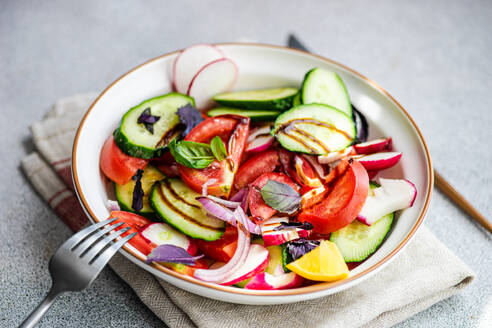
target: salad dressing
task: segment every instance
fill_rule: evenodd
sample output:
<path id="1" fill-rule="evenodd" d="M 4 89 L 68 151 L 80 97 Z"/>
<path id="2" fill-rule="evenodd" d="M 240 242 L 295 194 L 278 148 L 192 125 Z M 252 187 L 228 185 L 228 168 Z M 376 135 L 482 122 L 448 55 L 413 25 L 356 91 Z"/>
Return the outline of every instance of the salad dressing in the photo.
<path id="1" fill-rule="evenodd" d="M 280 127 L 276 133 L 277 134 L 281 133 L 286 136 L 292 139 L 301 144 L 306 148 L 312 153 L 315 154 L 320 153 L 317 149 L 313 147 L 300 138 L 289 132 L 294 132 L 299 134 L 305 137 L 321 148 L 327 153 L 331 152 L 329 148 L 321 141 L 309 133 L 304 130 L 297 128 L 296 124 L 302 123 L 303 124 L 310 124 L 330 129 L 331 130 L 343 135 L 349 140 L 352 140 L 352 138 L 349 134 L 342 130 L 337 128 L 331 124 L 311 119 L 295 119 L 285 123 Z"/>
<path id="2" fill-rule="evenodd" d="M 178 216 L 182 217 L 191 222 L 202 227 L 218 231 L 220 231 L 223 229 L 215 227 L 203 224 L 203 223 L 194 219 L 183 212 L 168 201 L 162 192 L 161 188 L 157 188 L 158 195 L 160 200 L 161 201 L 166 204 L 166 206 L 174 211 Z M 191 204 L 187 202 L 182 198 L 178 196 L 180 200 L 192 206 L 200 208 L 200 207 L 194 204 Z M 174 194 L 172 195 L 176 195 L 176 193 L 170 188 L 167 188 Z M 167 182 L 163 182 L 165 183 L 167 187 L 169 187 L 169 184 Z"/>

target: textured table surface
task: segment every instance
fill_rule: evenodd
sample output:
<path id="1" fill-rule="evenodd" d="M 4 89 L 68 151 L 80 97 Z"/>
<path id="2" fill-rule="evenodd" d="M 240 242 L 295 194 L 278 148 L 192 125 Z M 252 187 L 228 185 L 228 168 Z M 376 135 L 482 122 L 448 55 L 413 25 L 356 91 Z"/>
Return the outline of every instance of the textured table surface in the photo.
<path id="1" fill-rule="evenodd" d="M 344 63 L 376 81 L 392 94 L 413 116 L 429 143 L 435 167 L 487 217 L 492 220 L 492 145 L 492 22 L 492 1 L 309 1 L 129 1 L 2 1 L 0 5 L 0 143 L 0 221 L 0 327 L 15 327 L 41 299 L 50 285 L 46 262 L 56 248 L 71 234 L 30 187 L 19 168 L 19 160 L 32 150 L 27 126 L 41 118 L 56 99 L 81 92 L 100 91 L 122 73 L 150 58 L 194 43 L 254 40 L 265 43 L 285 44 L 287 33 L 294 32 L 315 52 Z M 460 294 L 439 303 L 401 323 L 398 327 L 486 327 L 492 320 L 492 272 L 491 238 L 440 193 L 436 191 L 426 222 L 433 232 L 478 274 L 475 283 Z M 81 293 L 63 295 L 43 320 L 40 327 L 124 327 L 128 326 L 161 327 L 161 323 L 111 270 L 106 269 L 91 288 Z"/>

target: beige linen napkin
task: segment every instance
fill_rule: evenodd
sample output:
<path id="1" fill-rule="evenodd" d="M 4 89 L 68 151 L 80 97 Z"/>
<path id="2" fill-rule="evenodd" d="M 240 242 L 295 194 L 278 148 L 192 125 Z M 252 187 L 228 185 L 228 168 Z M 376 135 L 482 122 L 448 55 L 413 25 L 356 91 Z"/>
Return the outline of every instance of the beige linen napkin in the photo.
<path id="1" fill-rule="evenodd" d="M 471 282 L 474 276 L 473 272 L 438 240 L 424 225 L 402 254 L 376 275 L 360 284 L 345 291 L 319 299 L 286 305 L 262 306 L 236 305 L 204 298 L 174 287 L 139 268 L 118 253 L 112 260 L 109 265 L 120 277 L 128 283 L 143 302 L 171 328 L 178 327 L 242 327 L 389 327 L 432 305 L 457 293 Z M 84 94 L 61 100 L 43 120 L 32 125 L 33 140 L 39 153 L 30 154 L 22 160 L 22 167 L 34 187 L 62 219 L 75 231 L 88 222 L 74 194 L 70 173 L 70 160 L 73 138 L 80 119 L 94 98 L 95 94 Z"/>

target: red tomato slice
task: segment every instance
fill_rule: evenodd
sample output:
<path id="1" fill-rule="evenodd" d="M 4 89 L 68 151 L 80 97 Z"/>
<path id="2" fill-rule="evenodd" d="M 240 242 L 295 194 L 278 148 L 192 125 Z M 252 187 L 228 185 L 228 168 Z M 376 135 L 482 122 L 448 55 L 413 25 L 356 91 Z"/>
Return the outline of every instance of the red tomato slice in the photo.
<path id="1" fill-rule="evenodd" d="M 122 152 L 115 143 L 112 135 L 105 141 L 100 154 L 100 167 L 104 174 L 111 180 L 122 185 L 130 181 L 137 171 L 139 169 L 143 169 L 148 164 L 148 160 L 130 156 Z"/>
<path id="2" fill-rule="evenodd" d="M 217 261 L 227 262 L 231 259 L 234 254 L 236 250 L 237 246 L 238 235 L 237 228 L 230 225 L 227 225 L 226 229 L 223 235 L 218 240 L 212 241 L 207 241 L 199 239 L 195 240 L 199 250 L 206 256 Z"/>
<path id="3" fill-rule="evenodd" d="M 369 181 L 367 173 L 363 166 L 358 161 L 352 161 L 342 160 L 329 176 L 326 187 L 329 191 L 323 199 L 319 202 L 314 204 L 310 207 L 304 208 L 298 217 L 299 221 L 306 221 L 312 223 L 314 227 L 314 232 L 326 234 L 333 232 L 342 228 L 354 220 L 361 209 L 367 196 L 369 188 Z"/>
<path id="4" fill-rule="evenodd" d="M 249 199 L 249 206 L 253 221 L 258 224 L 263 221 L 268 219 L 278 212 L 278 211 L 272 208 L 265 203 L 261 195 L 260 191 L 263 186 L 265 186 L 268 180 L 273 180 L 279 182 L 284 183 L 292 187 L 298 192 L 299 188 L 286 174 L 280 173 L 265 173 L 260 176 L 253 182 L 248 195 Z"/>
<path id="5" fill-rule="evenodd" d="M 197 192 L 201 193 L 203 184 L 212 178 L 218 181 L 208 186 L 208 193 L 218 196 L 228 196 L 232 188 L 234 177 L 239 167 L 249 131 L 249 127 L 250 119 L 245 117 L 233 115 L 224 115 L 206 119 L 190 131 L 184 140 L 207 143 L 215 136 L 220 136 L 226 145 L 228 155 L 226 160 L 220 162 L 215 161 L 208 167 L 204 169 L 194 169 L 186 167 L 182 165 L 178 165 L 179 172 L 182 179 L 188 186 Z"/>
<path id="6" fill-rule="evenodd" d="M 139 215 L 133 213 L 122 211 L 112 211 L 110 214 L 110 218 L 118 218 L 111 224 L 115 224 L 119 222 L 124 222 L 124 224 L 119 227 L 115 229 L 116 231 L 122 229 L 126 227 L 130 227 L 130 229 L 120 236 L 126 236 L 132 233 L 142 231 L 140 229 L 153 222 Z M 129 242 L 129 243 L 143 254 L 148 255 L 156 245 L 147 241 L 140 234 L 136 234 Z"/>
<path id="7" fill-rule="evenodd" d="M 242 164 L 237 172 L 234 182 L 234 186 L 237 191 L 253 182 L 257 178 L 264 173 L 268 173 L 273 172 L 278 165 L 280 165 L 279 156 L 277 150 L 268 150 L 257 154 L 251 157 L 243 164 Z"/>

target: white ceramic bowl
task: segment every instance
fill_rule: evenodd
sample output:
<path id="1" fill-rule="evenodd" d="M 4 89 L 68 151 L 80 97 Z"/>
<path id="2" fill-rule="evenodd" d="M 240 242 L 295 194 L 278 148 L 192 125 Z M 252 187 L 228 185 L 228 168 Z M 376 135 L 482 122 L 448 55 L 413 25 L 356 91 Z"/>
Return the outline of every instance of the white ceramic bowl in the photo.
<path id="1" fill-rule="evenodd" d="M 236 62 L 239 68 L 239 77 L 234 89 L 238 90 L 300 85 L 305 72 L 314 67 L 323 67 L 337 72 L 346 84 L 353 104 L 367 117 L 370 125 L 370 137 L 391 136 L 395 150 L 403 152 L 403 157 L 399 164 L 383 173 L 383 177 L 406 178 L 414 182 L 419 193 L 412 208 L 402 211 L 395 222 L 387 239 L 371 257 L 350 272 L 349 278 L 334 283 L 321 283 L 301 288 L 276 291 L 255 291 L 206 283 L 174 272 L 156 264 L 149 265 L 143 261 L 144 256 L 130 245 L 120 252 L 134 263 L 175 286 L 199 295 L 228 302 L 248 304 L 280 304 L 312 299 L 335 293 L 360 283 L 387 265 L 407 244 L 422 222 L 429 204 L 433 185 L 433 171 L 428 149 L 421 133 L 409 114 L 391 96 L 375 83 L 349 68 L 325 58 L 304 52 L 283 47 L 257 44 L 228 44 L 217 45 L 227 56 Z M 79 200 L 90 219 L 96 223 L 109 217 L 107 203 L 108 198 L 103 177 L 99 167 L 99 153 L 104 141 L 118 125 L 122 115 L 131 107 L 148 98 L 171 92 L 172 64 L 178 52 L 173 52 L 153 59 L 133 69 L 119 78 L 103 91 L 90 108 L 81 123 L 74 142 L 72 164 L 73 178 Z"/>

